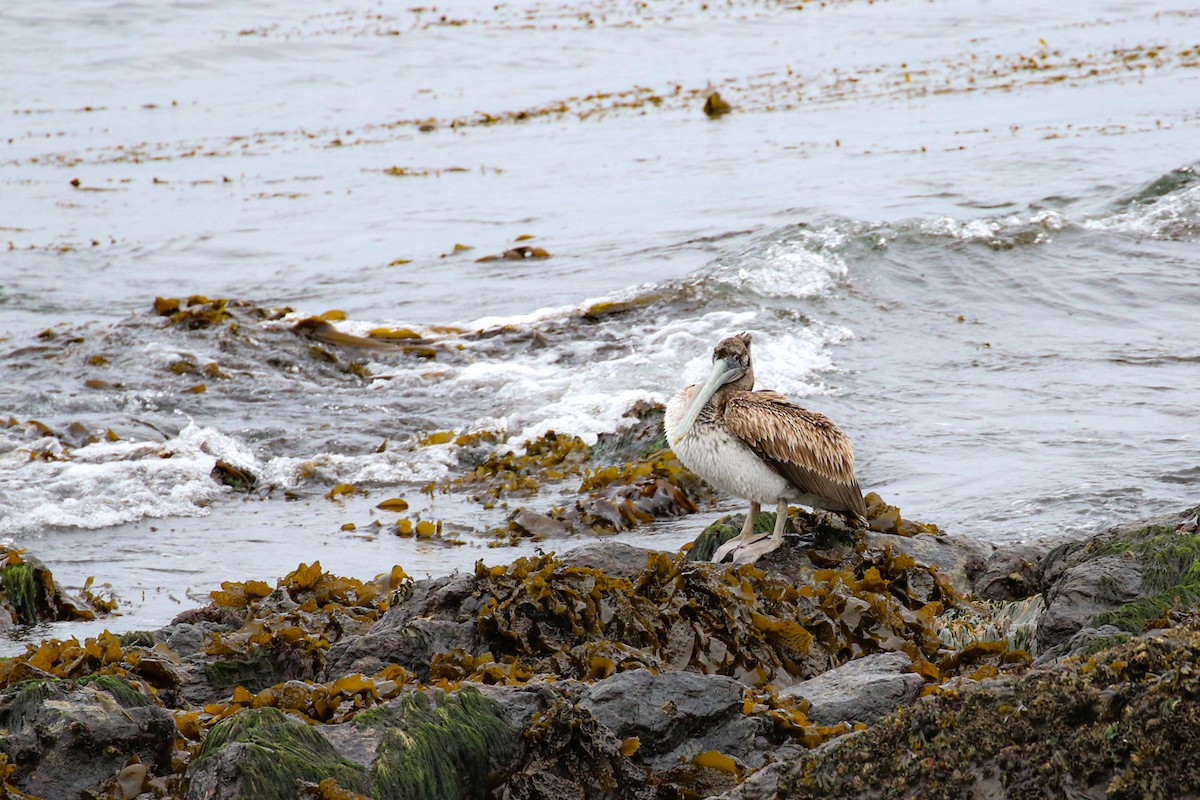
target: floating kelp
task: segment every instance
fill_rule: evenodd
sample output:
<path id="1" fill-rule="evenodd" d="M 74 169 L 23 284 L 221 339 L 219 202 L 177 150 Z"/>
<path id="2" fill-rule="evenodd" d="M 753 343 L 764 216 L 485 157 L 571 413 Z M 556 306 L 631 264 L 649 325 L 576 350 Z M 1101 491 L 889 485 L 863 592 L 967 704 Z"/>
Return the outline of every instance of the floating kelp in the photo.
<path id="1" fill-rule="evenodd" d="M 406 354 L 425 359 L 437 358 L 438 350 L 431 346 L 430 341 L 409 330 L 374 328 L 367 337 L 359 336 L 339 330 L 327 319 L 320 317 L 309 317 L 296 322 L 292 327 L 292 332 L 314 341 L 342 348 L 354 348 Z M 315 344 L 311 350 L 314 357 L 333 363 L 340 362 L 336 354 Z M 350 362 L 346 368 L 364 378 L 371 376 L 361 362 Z"/>
<path id="2" fill-rule="evenodd" d="M 721 97 L 718 91 L 712 91 L 706 98 L 702 110 L 709 118 L 715 118 L 729 113 L 733 110 L 731 105 Z"/>
<path id="3" fill-rule="evenodd" d="M 228 299 L 212 299 L 199 295 L 193 295 L 182 301 L 176 298 L 156 297 L 153 306 L 156 313 L 160 316 L 167 317 L 171 324 L 191 329 L 215 326 L 231 319 L 232 315 L 227 311 Z"/>
<path id="4" fill-rule="evenodd" d="M 483 263 L 501 260 L 514 260 L 518 261 L 532 259 L 547 259 L 551 257 L 551 253 L 541 247 L 519 246 L 507 250 L 498 255 L 490 255 L 481 257 L 476 259 L 476 263 Z"/>
<path id="5" fill-rule="evenodd" d="M 217 458 L 211 473 L 213 478 L 228 486 L 236 492 L 248 492 L 254 489 L 257 484 L 257 477 L 248 470 Z"/>

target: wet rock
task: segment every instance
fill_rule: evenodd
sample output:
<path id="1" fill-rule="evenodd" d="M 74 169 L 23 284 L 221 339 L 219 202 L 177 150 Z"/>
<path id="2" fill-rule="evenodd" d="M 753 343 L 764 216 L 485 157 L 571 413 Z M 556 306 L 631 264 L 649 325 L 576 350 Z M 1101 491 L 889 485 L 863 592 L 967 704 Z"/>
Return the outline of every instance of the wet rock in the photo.
<path id="1" fill-rule="evenodd" d="M 124 767 L 129 756 L 136 753 L 141 762 L 158 775 L 170 773 L 176 733 L 172 713 L 156 705 L 155 700 L 118 676 L 102 675 L 74 681 L 27 681 L 0 692 L 0 749 L 16 769 L 7 781 L 36 797 L 77 797 L 85 790 L 113 777 Z"/>
<path id="2" fill-rule="evenodd" d="M 1115 610 L 1139 597 L 1142 587 L 1142 575 L 1139 563 L 1133 559 L 1110 556 L 1104 556 L 1085 561 L 1058 574 L 1046 593 L 1047 608 L 1039 623 L 1037 639 L 1040 652 L 1045 653 L 1063 644 L 1086 624 L 1102 613 Z"/>
<path id="3" fill-rule="evenodd" d="M 510 526 L 514 528 L 520 535 L 541 538 L 560 538 L 571 532 L 571 527 L 566 523 L 541 513 L 533 511 L 527 508 L 519 508 L 509 519 Z"/>
<path id="4" fill-rule="evenodd" d="M 925 567 L 934 567 L 939 575 L 960 595 L 970 595 L 974 582 L 983 570 L 995 546 L 966 537 L 927 534 L 901 535 L 847 527 L 838 520 L 796 509 L 784 526 L 784 545 L 754 562 L 760 568 L 777 570 L 801 583 L 808 582 L 814 569 L 854 563 L 862 559 L 859 551 L 868 550 L 906 555 Z M 733 515 L 717 520 L 698 536 L 687 556 L 689 560 L 707 561 L 722 543 L 739 534 L 746 515 Z M 757 533 L 768 533 L 774 529 L 775 513 L 760 512 L 752 529 Z M 924 588 L 926 594 L 933 592 L 932 577 Z"/>
<path id="5" fill-rule="evenodd" d="M 404 620 L 425 617 L 455 621 L 468 621 L 476 616 L 482 605 L 474 574 L 464 572 L 438 578 L 415 581 L 408 596 L 391 607 L 385 616 L 390 616 L 397 622 Z"/>
<path id="6" fill-rule="evenodd" d="M 687 559 L 691 561 L 709 561 L 718 548 L 727 541 L 739 534 L 746 518 L 744 514 L 723 517 L 713 522 L 698 535 L 687 554 Z M 755 519 L 753 529 L 755 533 L 766 533 L 773 530 L 775 514 L 762 511 Z M 798 550 L 802 545 L 792 537 L 786 537 L 784 550 Z M 795 533 L 795 527 L 789 525 L 784 532 Z M 788 554 L 779 554 L 778 559 L 788 558 Z M 770 562 L 783 565 L 784 561 L 778 560 Z"/>
<path id="7" fill-rule="evenodd" d="M 772 754 L 769 762 L 754 772 L 733 790 L 720 796 L 724 798 L 731 798 L 735 797 L 739 800 L 780 800 L 779 782 L 788 775 L 792 762 L 810 753 L 810 749 L 796 744 L 782 746 Z M 828 747 L 831 743 L 819 746 L 818 750 Z"/>
<path id="8" fill-rule="evenodd" d="M 747 717 L 742 711 L 744 685 L 731 678 L 682 672 L 655 674 L 648 670 L 632 670 L 611 676 L 587 688 L 579 703 L 621 739 L 635 737 L 641 742 L 635 759 L 657 769 L 664 769 L 682 760 L 689 761 L 700 752 L 714 750 L 756 765 L 763 759 L 757 745 L 765 743 L 766 726 L 761 718 Z"/>
<path id="9" fill-rule="evenodd" d="M 1200 559 L 1200 534 L 1190 529 L 1190 521 L 1200 509 L 1196 508 L 1154 519 L 1148 524 L 1118 526 L 1083 542 L 1068 542 L 1053 549 L 1043 561 L 1047 610 L 1039 627 L 1038 638 L 1045 652 L 1061 652 L 1070 636 L 1085 626 L 1097 627 L 1110 624 L 1131 633 L 1169 625 L 1173 615 L 1185 617 L 1193 613 L 1200 594 L 1200 576 L 1194 566 Z"/>
<path id="10" fill-rule="evenodd" d="M 1042 563 L 1050 548 L 1046 545 L 1019 544 L 999 548 L 989 556 L 981 572 L 974 580 L 974 594 L 982 599 L 1008 601 L 1021 599 L 1043 591 L 1044 585 Z"/>
<path id="11" fill-rule="evenodd" d="M 1110 648 L 1131 640 L 1134 636 L 1114 625 L 1102 625 L 1098 627 L 1086 626 L 1075 633 L 1067 643 L 1063 652 L 1063 656 L 1089 656 L 1094 653 Z M 1043 663 L 1053 657 L 1052 652 L 1038 661 Z"/>
<path id="12" fill-rule="evenodd" d="M 158 637 L 171 649 L 182 656 L 189 656 L 195 654 L 203 648 L 205 643 L 205 637 L 217 630 L 230 630 L 230 626 L 218 626 L 211 623 L 203 624 L 197 624 L 182 622 L 173 624 L 158 632 Z"/>
<path id="13" fill-rule="evenodd" d="M 638 400 L 623 416 L 633 421 L 618 433 L 601 433 L 591 449 L 591 459 L 600 464 L 616 464 L 634 462 L 667 447 L 666 436 L 663 427 L 664 405 Z"/>
<path id="14" fill-rule="evenodd" d="M 645 570 L 650 550 L 614 541 L 595 541 L 570 549 L 557 556 L 564 564 L 599 570 L 611 576 L 632 579 Z"/>
<path id="15" fill-rule="evenodd" d="M 868 655 L 834 668 L 816 677 L 781 690 L 781 696 L 805 698 L 810 704 L 808 714 L 813 720 L 824 725 L 831 725 L 841 721 L 873 723 L 897 708 L 915 702 L 925 684 L 924 678 L 911 671 L 912 661 L 905 653 L 894 652 Z"/>

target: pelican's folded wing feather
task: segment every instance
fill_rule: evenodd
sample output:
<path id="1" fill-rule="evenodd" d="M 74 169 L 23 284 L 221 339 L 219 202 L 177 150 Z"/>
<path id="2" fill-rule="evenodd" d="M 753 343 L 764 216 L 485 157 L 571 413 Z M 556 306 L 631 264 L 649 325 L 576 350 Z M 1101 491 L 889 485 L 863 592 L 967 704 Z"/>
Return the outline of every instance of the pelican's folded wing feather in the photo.
<path id="1" fill-rule="evenodd" d="M 866 508 L 854 471 L 853 451 L 850 441 L 831 420 L 822 414 L 801 408 L 779 393 L 771 391 L 736 392 L 726 404 L 724 416 L 728 430 L 786 478 L 803 494 L 824 499 L 831 510 L 847 510 L 865 518 Z"/>

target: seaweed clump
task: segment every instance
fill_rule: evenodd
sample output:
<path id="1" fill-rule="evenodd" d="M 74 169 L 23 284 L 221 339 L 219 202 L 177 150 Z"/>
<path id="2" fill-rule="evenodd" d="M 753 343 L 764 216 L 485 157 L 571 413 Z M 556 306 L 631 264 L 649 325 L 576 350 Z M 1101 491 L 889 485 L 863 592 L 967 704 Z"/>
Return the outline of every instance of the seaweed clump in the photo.
<path id="1" fill-rule="evenodd" d="M 579 437 L 562 435 L 549 431 L 536 439 L 526 442 L 520 455 L 512 450 L 490 453 L 464 475 L 450 480 L 442 488 L 447 491 L 453 487 L 468 487 L 478 492 L 472 497 L 488 506 L 507 495 L 528 496 L 537 493 L 543 482 L 561 480 L 580 473 L 581 466 L 588 456 L 588 447 Z M 449 441 L 448 435 L 444 440 L 430 439 L 430 443 Z"/>
<path id="2" fill-rule="evenodd" d="M 907 588 L 906 571 L 919 569 L 910 557 L 881 554 L 879 565 L 862 565 L 860 575 L 853 570 L 817 570 L 812 585 L 798 585 L 781 574 L 744 566 L 731 569 L 651 552 L 644 572 L 631 580 L 607 575 L 599 570 L 565 565 L 550 556 L 520 559 L 505 567 L 476 566 L 477 589 L 486 600 L 478 616 L 477 631 L 489 652 L 523 666 L 529 674 L 545 673 L 583 679 L 630 668 L 681 669 L 731 676 L 752 686 L 792 683 L 872 651 L 903 650 L 918 662 L 939 661 L 940 642 L 930 624 L 943 607 L 941 600 L 914 598 Z"/>
<path id="3" fill-rule="evenodd" d="M 319 561 L 309 565 L 303 564 L 280 580 L 274 590 L 263 581 L 225 582 L 220 590 L 211 593 L 214 606 L 244 611 L 245 615 L 242 626 L 233 632 L 211 634 L 205 647 L 206 654 L 219 658 L 205 667 L 210 683 L 218 689 L 242 685 L 252 691 L 260 691 L 280 681 L 315 678 L 323 667 L 325 654 L 332 642 L 349 632 L 365 630 L 388 607 L 383 593 L 401 589 L 411 581 L 398 566 L 380 582 L 367 582 L 335 576 L 322 570 Z"/>

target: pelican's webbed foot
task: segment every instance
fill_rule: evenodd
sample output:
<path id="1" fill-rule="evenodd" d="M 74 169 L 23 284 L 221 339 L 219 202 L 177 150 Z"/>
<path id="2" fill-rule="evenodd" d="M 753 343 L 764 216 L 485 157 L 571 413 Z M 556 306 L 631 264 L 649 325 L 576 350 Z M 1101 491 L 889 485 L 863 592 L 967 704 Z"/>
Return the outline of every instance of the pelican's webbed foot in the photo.
<path id="1" fill-rule="evenodd" d="M 768 533 L 761 533 L 743 541 L 740 536 L 728 541 L 713 554 L 712 562 L 721 563 L 727 560 L 734 564 L 751 564 L 761 557 L 779 548 L 783 544 L 783 539 Z"/>
<path id="2" fill-rule="evenodd" d="M 751 564 L 761 557 L 779 548 L 783 542 L 783 530 L 788 518 L 788 510 L 786 501 L 780 501 L 777 507 L 774 529 L 770 534 L 753 532 L 753 519 L 758 515 L 759 503 L 751 503 L 751 514 L 739 535 L 729 540 L 714 552 L 711 560 L 715 563 L 722 563 L 727 560 L 734 564 Z"/>

